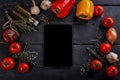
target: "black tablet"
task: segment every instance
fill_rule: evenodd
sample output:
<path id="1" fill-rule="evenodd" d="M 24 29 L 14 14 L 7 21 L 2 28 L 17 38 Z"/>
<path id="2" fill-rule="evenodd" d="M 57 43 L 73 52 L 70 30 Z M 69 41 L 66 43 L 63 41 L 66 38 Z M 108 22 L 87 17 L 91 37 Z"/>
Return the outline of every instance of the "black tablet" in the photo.
<path id="1" fill-rule="evenodd" d="M 62 67 L 67 66 L 72 66 L 72 26 L 70 25 L 45 25 L 44 28 L 44 65 L 47 66 L 60 67 L 64 66 Z"/>

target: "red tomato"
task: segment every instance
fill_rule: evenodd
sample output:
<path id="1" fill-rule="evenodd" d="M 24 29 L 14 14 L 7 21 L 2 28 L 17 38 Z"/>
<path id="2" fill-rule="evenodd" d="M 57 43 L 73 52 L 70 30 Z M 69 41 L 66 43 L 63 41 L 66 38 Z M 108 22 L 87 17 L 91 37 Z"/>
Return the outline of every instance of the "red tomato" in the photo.
<path id="1" fill-rule="evenodd" d="M 109 77 L 113 77 L 117 76 L 119 72 L 117 67 L 113 66 L 109 66 L 106 70 L 106 73 Z"/>
<path id="2" fill-rule="evenodd" d="M 5 29 L 2 36 L 5 42 L 14 42 L 17 38 L 18 40 L 19 34 L 16 30 L 15 30 L 12 28 L 8 28 L 6 29 Z"/>
<path id="3" fill-rule="evenodd" d="M 29 65 L 25 62 L 24 62 L 20 64 L 18 68 L 18 69 L 20 73 L 24 73 L 28 72 L 29 68 Z"/>
<path id="4" fill-rule="evenodd" d="M 102 62 L 99 60 L 95 60 L 97 59 L 91 61 L 91 66 L 92 70 L 93 70 L 97 71 L 102 69 Z"/>
<path id="5" fill-rule="evenodd" d="M 110 52 L 112 48 L 111 44 L 104 42 L 105 43 L 101 43 L 100 48 L 100 50 L 102 53 L 106 53 L 105 54 Z"/>
<path id="6" fill-rule="evenodd" d="M 103 24 L 105 28 L 109 28 L 113 26 L 114 24 L 114 19 L 113 18 L 108 16 L 109 17 L 104 18 L 103 23 Z"/>
<path id="7" fill-rule="evenodd" d="M 9 57 L 6 57 L 2 59 L 1 64 L 1 68 L 4 70 L 10 70 L 14 68 L 15 64 L 15 62 L 13 58 Z"/>
<path id="8" fill-rule="evenodd" d="M 20 44 L 21 43 L 15 42 L 14 42 L 10 44 L 9 49 L 11 53 L 16 54 L 20 52 L 22 48 Z"/>
<path id="9" fill-rule="evenodd" d="M 102 16 L 104 13 L 104 7 L 102 6 L 96 6 L 94 10 L 94 14 L 97 16 Z"/>

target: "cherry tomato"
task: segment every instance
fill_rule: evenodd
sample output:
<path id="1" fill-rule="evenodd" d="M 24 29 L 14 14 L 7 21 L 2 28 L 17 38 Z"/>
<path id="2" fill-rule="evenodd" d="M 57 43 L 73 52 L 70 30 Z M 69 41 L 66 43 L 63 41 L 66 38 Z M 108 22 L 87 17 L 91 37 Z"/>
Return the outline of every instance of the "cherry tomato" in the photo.
<path id="1" fill-rule="evenodd" d="M 18 69 L 20 73 L 24 73 L 28 72 L 29 68 L 29 66 L 26 62 L 22 62 L 19 66 Z"/>
<path id="2" fill-rule="evenodd" d="M 13 58 L 9 57 L 6 57 L 2 59 L 1 64 L 1 68 L 4 70 L 10 70 L 14 68 L 15 64 L 15 62 Z"/>
<path id="3" fill-rule="evenodd" d="M 110 52 L 112 48 L 111 44 L 104 42 L 105 43 L 101 43 L 100 48 L 100 50 L 101 52 L 106 54 Z"/>
<path id="4" fill-rule="evenodd" d="M 9 51 L 14 54 L 16 54 L 20 52 L 22 48 L 20 44 L 21 43 L 15 42 L 14 42 L 10 44 L 9 47 Z"/>
<path id="5" fill-rule="evenodd" d="M 8 28 L 4 30 L 2 36 L 5 42 L 14 42 L 17 38 L 18 40 L 19 34 L 16 30 L 15 30 L 12 28 Z"/>
<path id="6" fill-rule="evenodd" d="M 99 60 L 96 59 L 91 61 L 91 66 L 92 70 L 93 70 L 97 71 L 102 69 L 102 62 Z"/>
<path id="7" fill-rule="evenodd" d="M 113 26 L 114 24 L 114 19 L 113 18 L 108 16 L 109 17 L 104 18 L 103 23 L 103 24 L 105 28 L 109 28 Z"/>
<path id="8" fill-rule="evenodd" d="M 113 66 L 109 66 L 106 70 L 106 73 L 109 77 L 113 77 L 117 76 L 119 72 L 117 67 Z"/>
<path id="9" fill-rule="evenodd" d="M 97 16 L 102 16 L 104 13 L 104 7 L 102 6 L 96 6 L 94 10 L 94 14 Z"/>

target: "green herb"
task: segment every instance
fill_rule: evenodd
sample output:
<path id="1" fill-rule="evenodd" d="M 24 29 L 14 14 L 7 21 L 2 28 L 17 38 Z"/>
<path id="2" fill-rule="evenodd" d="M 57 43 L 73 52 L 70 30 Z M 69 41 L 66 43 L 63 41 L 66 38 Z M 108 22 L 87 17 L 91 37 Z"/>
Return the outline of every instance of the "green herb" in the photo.
<path id="1" fill-rule="evenodd" d="M 25 33 L 30 33 L 34 31 L 36 31 L 35 27 L 32 26 L 32 23 L 29 22 L 29 23 L 23 20 L 15 20 L 11 18 L 13 17 L 10 17 L 7 11 L 5 11 L 6 15 L 6 16 L 8 19 L 8 21 L 1 27 L 4 29 L 8 27 L 11 27 L 18 31 L 18 30 Z M 9 25 L 9 26 L 6 25 L 10 24 Z"/>
<path id="2" fill-rule="evenodd" d="M 90 48 L 87 48 L 87 52 L 88 51 L 94 56 L 98 59 L 102 61 L 104 61 L 104 58 L 99 55 L 98 54 L 98 53 Z"/>
<path id="3" fill-rule="evenodd" d="M 99 43 L 96 43 L 96 52 L 104 59 L 106 59 L 105 55 L 100 51 L 99 47 L 100 47 Z"/>
<path id="4" fill-rule="evenodd" d="M 32 64 L 34 66 L 38 63 L 34 61 L 38 56 L 38 52 L 34 51 L 26 51 L 27 43 L 26 43 L 24 48 L 23 51 L 20 52 L 20 53 L 12 55 L 12 57 L 18 59 L 19 61 L 20 62 L 24 62 L 22 61 L 28 62 Z"/>
<path id="5" fill-rule="evenodd" d="M 38 52 L 32 51 L 23 51 L 17 54 L 12 55 L 13 58 L 19 59 L 19 62 L 23 62 L 23 61 L 32 63 L 34 66 L 34 63 L 37 63 L 34 61 L 38 56 Z"/>

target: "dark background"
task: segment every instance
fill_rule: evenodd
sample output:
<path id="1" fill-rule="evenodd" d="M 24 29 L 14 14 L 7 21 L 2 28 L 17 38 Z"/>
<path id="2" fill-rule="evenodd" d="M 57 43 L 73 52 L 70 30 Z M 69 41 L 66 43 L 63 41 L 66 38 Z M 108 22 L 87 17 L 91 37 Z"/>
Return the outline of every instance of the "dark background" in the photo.
<path id="1" fill-rule="evenodd" d="M 72 25 L 72 37 L 73 35 L 72 42 L 73 53 L 72 56 L 73 60 L 72 61 L 72 67 L 68 68 L 54 68 L 44 67 L 43 62 L 44 59 L 43 58 L 44 52 L 43 54 L 44 47 L 43 49 L 44 35 L 44 25 L 48 23 L 46 23 L 41 21 L 39 26 L 37 27 L 38 31 L 30 34 L 22 34 L 19 40 L 20 41 L 29 43 L 29 45 L 27 48 L 27 50 L 34 51 L 38 51 L 39 53 L 38 59 L 37 57 L 36 60 L 38 63 L 38 65 L 37 65 L 26 74 L 20 74 L 17 70 L 17 68 L 13 69 L 15 70 L 7 71 L 2 71 L 4 70 L 0 69 L 0 80 L 109 80 L 118 80 L 120 79 L 120 75 L 114 78 L 109 78 L 104 75 L 104 68 L 103 70 L 92 75 L 81 76 L 80 73 L 80 68 L 83 63 L 87 63 L 88 61 L 86 60 L 91 59 L 93 58 L 87 54 L 89 53 L 85 50 L 86 48 L 87 47 L 94 48 L 94 40 L 96 40 L 96 36 L 99 35 L 104 35 L 106 30 L 105 29 L 101 29 L 101 22 L 105 16 L 111 16 L 113 17 L 115 21 L 115 25 L 114 26 L 116 29 L 118 33 L 119 36 L 120 34 L 120 14 L 119 16 L 120 10 L 120 0 L 93 0 L 96 6 L 97 5 L 99 4 L 104 6 L 105 10 L 105 14 L 101 17 L 94 17 L 92 20 L 88 21 L 81 21 L 75 16 L 76 8 L 75 6 L 72 11 L 69 15 L 69 16 L 63 19 L 57 19 L 55 15 L 49 10 L 50 11 L 42 11 L 41 9 L 41 14 L 37 17 L 39 18 L 42 14 L 46 15 L 51 18 L 50 19 L 49 23 L 52 24 L 67 24 Z M 30 0 L 0 0 L 0 25 L 1 27 L 4 22 L 5 22 L 4 18 L 4 9 L 6 9 L 11 10 L 15 5 L 20 4 L 24 4 L 28 6 L 27 8 L 30 9 L 31 5 L 32 5 Z M 8 50 L 8 44 L 5 45 L 1 44 L 0 47 L 0 60 L 4 57 L 10 55 L 9 51 Z M 120 56 L 120 39 L 118 35 L 118 39 L 113 47 L 112 51 L 116 53 Z M 36 2 L 39 6 L 42 0 L 36 0 Z M 2 34 L 2 28 L 0 27 L 0 37 Z M 80 0 L 76 0 L 76 5 L 79 1 Z M 0 39 L 2 42 L 2 36 Z M 99 42 L 101 40 L 100 38 Z"/>

